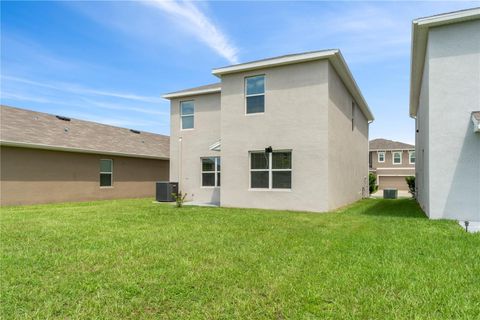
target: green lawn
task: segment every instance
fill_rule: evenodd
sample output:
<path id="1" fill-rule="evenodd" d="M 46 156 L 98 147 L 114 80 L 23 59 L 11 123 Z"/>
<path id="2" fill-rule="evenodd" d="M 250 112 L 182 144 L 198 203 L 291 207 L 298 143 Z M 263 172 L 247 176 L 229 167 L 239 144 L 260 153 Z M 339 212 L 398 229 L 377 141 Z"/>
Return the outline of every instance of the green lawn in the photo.
<path id="1" fill-rule="evenodd" d="M 151 199 L 2 208 L 1 212 L 1 314 L 4 319 L 137 319 L 141 318 L 174 319 L 285 319 L 480 319 L 480 234 L 467 234 L 453 221 L 428 221 L 413 200 L 364 200 L 337 212 L 321 214 L 259 210 L 189 207 L 178 209 L 166 204 L 154 204 Z"/>

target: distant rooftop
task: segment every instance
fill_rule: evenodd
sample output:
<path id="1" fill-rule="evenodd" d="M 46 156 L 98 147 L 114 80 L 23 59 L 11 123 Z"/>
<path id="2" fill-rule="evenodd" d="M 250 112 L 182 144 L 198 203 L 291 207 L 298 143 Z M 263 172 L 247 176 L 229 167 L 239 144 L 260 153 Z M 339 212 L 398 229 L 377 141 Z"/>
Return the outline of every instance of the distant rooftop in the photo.
<path id="1" fill-rule="evenodd" d="M 169 137 L 162 135 L 86 121 L 74 119 L 64 116 L 55 115 L 1 105 L 0 110 L 0 141 L 1 145 L 57 150 L 115 155 L 146 158 L 169 159 Z"/>
<path id="2" fill-rule="evenodd" d="M 409 144 L 408 144 L 401 142 L 384 139 L 374 139 L 369 142 L 369 149 L 370 151 L 377 150 L 414 150 L 416 146 Z"/>

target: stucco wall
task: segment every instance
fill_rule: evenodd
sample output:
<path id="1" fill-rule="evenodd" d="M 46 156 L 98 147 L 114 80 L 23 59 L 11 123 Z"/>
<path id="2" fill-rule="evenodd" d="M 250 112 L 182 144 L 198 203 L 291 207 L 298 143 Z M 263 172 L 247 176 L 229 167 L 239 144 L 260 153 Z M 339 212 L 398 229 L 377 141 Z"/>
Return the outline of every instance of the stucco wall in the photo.
<path id="1" fill-rule="evenodd" d="M 400 164 L 394 164 L 393 161 L 393 155 L 392 150 L 385 150 L 385 161 L 383 162 L 378 162 L 378 151 L 370 151 L 372 159 L 372 166 L 370 166 L 374 169 L 379 168 L 399 168 L 397 167 L 406 168 L 415 168 L 415 164 L 410 164 L 409 161 L 409 150 L 397 150 L 401 152 L 402 152 L 402 163 Z M 413 148 L 412 151 L 414 150 Z"/>
<path id="2" fill-rule="evenodd" d="M 348 204 L 364 197 L 368 196 L 368 131 L 369 127 L 367 119 L 356 104 L 353 111 L 354 125 L 352 131 L 352 103 L 353 99 L 334 69 L 331 65 L 328 66 L 329 81 L 328 85 L 329 91 L 328 126 L 328 172 L 329 176 L 328 183 L 329 209 L 333 209 Z"/>
<path id="3" fill-rule="evenodd" d="M 222 186 L 221 205 L 231 207 L 243 207 L 317 211 L 329 210 L 328 196 L 328 61 L 315 61 L 306 63 L 282 66 L 263 70 L 226 75 L 222 77 L 222 100 L 221 123 L 222 145 Z M 275 150 L 292 150 L 292 190 L 257 191 L 249 190 L 249 151 L 262 150 L 270 145 Z M 265 74 L 265 114 L 245 115 L 244 81 L 245 76 Z"/>
<path id="4" fill-rule="evenodd" d="M 429 30 L 429 99 L 430 117 L 429 121 L 430 155 L 430 204 L 429 217 L 434 218 L 447 218 L 480 221 L 480 135 L 474 133 L 471 118 L 471 112 L 480 109 L 480 21 L 475 21 L 434 28 Z"/>
<path id="5" fill-rule="evenodd" d="M 179 99 L 173 99 L 171 102 L 171 118 L 170 155 L 170 181 L 176 181 L 180 182 L 180 190 L 187 194 L 187 200 L 202 202 L 219 202 L 220 198 L 220 188 L 201 187 L 201 157 L 220 156 L 220 152 L 210 150 L 208 147 L 220 139 L 220 93 L 201 95 Z M 180 118 L 179 111 L 180 101 L 194 100 L 195 105 L 194 118 L 194 129 L 180 130 Z"/>
<path id="6" fill-rule="evenodd" d="M 429 71 L 429 52 L 428 45 L 427 43 L 426 55 L 422 79 L 421 89 L 419 98 L 419 102 L 416 120 L 416 140 L 415 144 L 416 152 L 416 157 L 415 172 L 416 178 L 417 200 L 422 209 L 429 215 L 429 145 L 429 115 L 430 111 L 429 102 L 429 80 L 430 76 Z"/>
<path id="7" fill-rule="evenodd" d="M 162 160 L 146 159 L 66 152 L 53 151 L 1 146 L 1 175 L 0 198 L 1 205 L 11 205 L 45 203 L 95 200 L 124 198 L 155 197 L 155 181 L 163 181 L 168 180 L 168 161 Z M 99 188 L 99 173 L 100 159 L 113 159 L 113 188 Z"/>

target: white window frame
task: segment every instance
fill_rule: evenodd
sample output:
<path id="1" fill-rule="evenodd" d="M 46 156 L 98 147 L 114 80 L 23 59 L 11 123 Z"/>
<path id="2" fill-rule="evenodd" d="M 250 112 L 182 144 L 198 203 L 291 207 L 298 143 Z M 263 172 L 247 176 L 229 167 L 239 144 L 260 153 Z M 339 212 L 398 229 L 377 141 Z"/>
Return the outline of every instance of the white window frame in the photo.
<path id="1" fill-rule="evenodd" d="M 392 151 L 392 164 L 395 165 L 401 165 L 402 163 L 403 151 Z M 395 154 L 399 154 L 400 156 L 400 161 L 399 163 L 395 163 Z"/>
<path id="2" fill-rule="evenodd" d="M 258 74 L 256 75 L 248 76 L 244 78 L 244 93 L 245 99 L 244 97 L 245 103 L 245 115 L 248 116 L 264 114 L 266 111 L 266 93 L 265 95 L 266 89 L 266 75 L 264 74 Z M 247 79 L 256 77 L 260 77 L 258 76 L 263 76 L 264 80 L 264 92 L 260 94 L 252 94 L 248 95 L 247 92 Z M 264 97 L 264 108 L 263 112 L 248 113 L 247 110 L 247 98 L 250 97 L 258 96 L 262 96 L 263 95 Z"/>
<path id="3" fill-rule="evenodd" d="M 99 182 L 100 188 L 113 188 L 113 159 L 100 159 L 100 163 L 102 161 L 110 161 L 111 165 L 111 172 L 104 172 L 100 170 L 99 175 Z M 102 186 L 100 185 L 101 181 L 101 174 L 110 174 L 110 185 L 108 186 Z"/>
<path id="4" fill-rule="evenodd" d="M 221 168 L 219 171 L 218 168 L 218 163 L 221 161 L 219 156 L 214 156 L 210 157 L 201 157 L 200 161 L 201 167 L 201 175 L 200 179 L 201 183 L 201 188 L 221 188 L 218 184 L 218 173 L 221 173 Z M 203 174 L 206 173 L 214 173 L 214 186 L 203 186 Z M 203 159 L 211 159 L 213 158 L 214 160 L 214 171 L 204 171 L 203 168 Z"/>
<path id="5" fill-rule="evenodd" d="M 409 151 L 409 164 L 415 164 L 416 160 L 416 156 L 415 151 Z M 412 154 L 414 155 L 415 160 L 414 162 L 410 161 L 412 160 Z"/>
<path id="6" fill-rule="evenodd" d="M 193 130 L 194 130 L 195 126 L 195 101 L 193 100 L 185 100 L 179 102 L 179 106 L 180 122 L 180 128 L 182 131 Z M 187 102 L 192 102 L 193 104 L 193 112 L 192 114 L 184 115 L 182 113 L 182 104 Z M 183 126 L 183 117 L 193 117 L 193 127 L 184 129 Z"/>
<path id="7" fill-rule="evenodd" d="M 378 163 L 384 163 L 385 161 L 386 152 L 384 151 L 378 151 L 377 154 L 377 159 Z M 381 162 L 380 158 L 380 154 L 384 155 L 383 156 L 383 160 Z"/>
<path id="8" fill-rule="evenodd" d="M 265 154 L 265 151 L 249 151 L 249 191 L 286 191 L 288 192 L 292 190 L 293 178 L 293 155 L 292 150 L 275 150 L 275 151 L 268 153 L 268 169 L 251 169 L 251 155 L 255 153 L 256 154 Z M 273 159 L 273 153 L 281 153 L 284 152 L 289 152 L 291 155 L 291 169 L 272 169 Z M 291 183 L 290 188 L 273 188 L 273 172 L 281 172 L 284 171 L 291 171 Z M 263 172 L 268 170 L 268 180 L 269 178 L 268 188 L 251 188 L 251 172 Z"/>

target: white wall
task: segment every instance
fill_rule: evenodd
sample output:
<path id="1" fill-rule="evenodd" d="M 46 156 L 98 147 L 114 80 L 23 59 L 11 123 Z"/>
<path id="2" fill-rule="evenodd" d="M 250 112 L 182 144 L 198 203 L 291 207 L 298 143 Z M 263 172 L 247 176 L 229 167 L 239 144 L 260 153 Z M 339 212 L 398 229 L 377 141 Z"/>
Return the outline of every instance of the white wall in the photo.
<path id="1" fill-rule="evenodd" d="M 427 44 L 425 63 L 423 72 L 419 103 L 416 120 L 416 141 L 415 145 L 416 151 L 416 165 L 415 163 L 416 178 L 417 200 L 424 211 L 429 215 L 429 134 L 429 57 L 429 50 Z"/>
<path id="2" fill-rule="evenodd" d="M 328 138 L 329 148 L 328 146 L 329 198 L 329 208 L 334 209 L 368 196 L 369 192 L 368 185 L 368 132 L 369 126 L 366 118 L 358 106 L 355 106 L 354 113 L 354 127 L 352 131 L 352 103 L 353 99 L 333 67 L 329 64 L 329 81 Z"/>
<path id="3" fill-rule="evenodd" d="M 205 187 L 201 187 L 201 157 L 220 156 L 220 152 L 210 150 L 209 146 L 220 139 L 220 93 L 215 93 L 171 100 L 171 125 L 170 148 L 170 181 L 176 181 L 180 182 L 179 186 L 181 191 L 188 194 L 187 200 L 199 202 L 220 202 L 220 188 Z M 194 100 L 195 104 L 194 123 L 194 129 L 184 130 L 180 130 L 180 123 L 179 106 L 181 101 L 186 101 L 189 100 Z"/>
<path id="4" fill-rule="evenodd" d="M 228 75 L 222 76 L 222 119 L 221 123 L 223 172 L 221 206 L 316 211 L 325 211 L 329 209 L 328 200 L 328 62 L 323 60 Z M 249 187 L 249 151 L 262 150 L 271 145 L 274 150 L 292 149 L 292 191 L 251 191 Z M 244 80 L 245 76 L 264 74 L 266 78 L 265 114 L 245 115 Z"/>
<path id="5" fill-rule="evenodd" d="M 428 132 L 429 156 L 426 160 L 429 168 L 429 191 L 426 199 L 429 203 L 426 209 L 428 214 L 431 218 L 443 218 L 480 221 L 480 135 L 473 132 L 471 117 L 471 111 L 480 110 L 480 20 L 455 24 L 430 29 L 429 33 L 428 54 L 428 73 L 429 79 L 428 88 Z"/>

